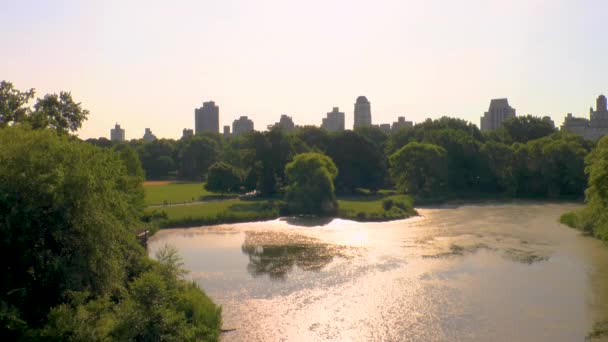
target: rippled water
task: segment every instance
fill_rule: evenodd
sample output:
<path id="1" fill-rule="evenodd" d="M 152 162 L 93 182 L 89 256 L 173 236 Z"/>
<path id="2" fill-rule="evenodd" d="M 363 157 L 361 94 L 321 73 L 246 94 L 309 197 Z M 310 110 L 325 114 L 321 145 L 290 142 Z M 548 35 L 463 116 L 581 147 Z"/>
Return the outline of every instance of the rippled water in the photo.
<path id="1" fill-rule="evenodd" d="M 193 279 L 223 308 L 224 329 L 237 329 L 222 335 L 224 341 L 339 340 L 434 341 L 582 341 L 592 329 L 594 322 L 608 321 L 608 247 L 558 223 L 559 214 L 579 207 L 574 204 L 524 203 L 452 206 L 418 210 L 421 217 L 385 223 L 358 223 L 342 220 L 314 221 L 293 219 L 186 229 L 163 230 L 151 239 L 149 247 L 151 256 L 161 245 L 170 244 L 178 248 Z"/>

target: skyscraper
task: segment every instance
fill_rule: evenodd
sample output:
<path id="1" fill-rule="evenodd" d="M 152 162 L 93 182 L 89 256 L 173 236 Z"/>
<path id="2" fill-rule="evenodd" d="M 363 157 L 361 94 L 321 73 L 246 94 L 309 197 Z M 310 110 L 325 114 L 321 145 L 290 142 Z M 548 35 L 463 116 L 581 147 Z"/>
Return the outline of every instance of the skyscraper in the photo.
<path id="1" fill-rule="evenodd" d="M 150 128 L 145 128 L 145 132 L 143 138 L 144 141 L 149 142 L 156 140 L 157 138 L 152 132 Z"/>
<path id="2" fill-rule="evenodd" d="M 339 107 L 333 107 L 332 111 L 327 113 L 326 118 L 323 118 L 321 127 L 329 131 L 344 131 L 345 127 L 345 114 L 339 111 Z"/>
<path id="3" fill-rule="evenodd" d="M 506 98 L 501 99 L 492 99 L 490 105 L 489 110 L 483 114 L 485 115 L 481 119 L 480 125 L 481 131 L 489 131 L 497 129 L 501 127 L 503 122 L 508 119 L 516 117 L 516 110 L 510 106 Z"/>
<path id="4" fill-rule="evenodd" d="M 356 101 L 354 108 L 354 128 L 365 126 L 372 126 L 371 111 L 371 104 L 365 96 L 359 96 Z"/>
<path id="5" fill-rule="evenodd" d="M 109 140 L 113 141 L 124 142 L 125 140 L 125 130 L 121 128 L 121 127 L 117 122 L 114 129 L 111 129 L 110 135 L 111 139 Z"/>
<path id="6" fill-rule="evenodd" d="M 190 129 L 184 128 L 182 134 L 182 139 L 185 138 L 189 137 L 194 135 L 194 133 L 192 129 Z"/>
<path id="7" fill-rule="evenodd" d="M 255 131 L 254 130 L 254 124 L 252 120 L 248 119 L 248 117 L 246 116 L 241 116 L 240 118 L 233 121 L 232 127 L 233 135 L 236 136 L 246 133 Z"/>
<path id="8" fill-rule="evenodd" d="M 283 114 L 280 118 L 279 122 L 274 123 L 276 124 L 270 125 L 269 124 L 268 129 L 279 128 L 285 131 L 290 131 L 294 129 L 295 129 L 295 125 L 291 117 L 287 115 Z"/>
<path id="9" fill-rule="evenodd" d="M 399 116 L 397 121 L 392 123 L 392 131 L 397 131 L 405 128 L 409 128 L 413 127 L 413 125 L 412 121 L 406 121 L 404 116 Z"/>
<path id="10" fill-rule="evenodd" d="M 202 108 L 195 108 L 195 133 L 200 134 L 207 131 L 218 133 L 219 131 L 219 107 L 212 101 L 204 102 Z"/>

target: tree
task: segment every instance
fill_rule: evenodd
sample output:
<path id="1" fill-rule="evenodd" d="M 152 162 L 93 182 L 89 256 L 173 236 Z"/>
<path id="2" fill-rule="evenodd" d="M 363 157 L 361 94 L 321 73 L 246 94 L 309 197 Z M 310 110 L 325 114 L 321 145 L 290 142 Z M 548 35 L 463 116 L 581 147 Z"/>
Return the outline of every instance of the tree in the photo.
<path id="1" fill-rule="evenodd" d="M 34 110 L 28 120 L 33 129 L 37 129 L 50 128 L 55 130 L 61 134 L 77 131 L 82 125 L 87 118 L 89 111 L 81 107 L 81 103 L 76 103 L 69 92 L 62 91 L 59 95 L 55 94 L 47 94 L 42 99 L 38 99 L 34 106 Z"/>
<path id="2" fill-rule="evenodd" d="M 335 190 L 333 182 L 338 173 L 336 166 L 330 158 L 322 154 L 312 152 L 296 155 L 292 162 L 288 163 L 285 168 L 288 184 L 286 194 L 287 205 L 291 214 L 310 214 L 325 215 L 335 213 L 337 209 L 337 202 L 335 196 Z"/>
<path id="3" fill-rule="evenodd" d="M 556 132 L 556 130 L 550 121 L 530 115 L 520 116 L 509 119 L 504 122 L 501 128 L 497 130 L 497 134 L 503 133 L 507 142 L 512 143 L 518 142 L 523 143 L 550 135 Z"/>
<path id="4" fill-rule="evenodd" d="M 445 192 L 447 185 L 448 175 L 447 168 L 448 162 L 445 149 L 436 145 L 425 143 L 411 142 L 397 151 L 389 157 L 390 171 L 392 177 L 398 188 L 402 192 L 422 196 L 437 195 Z"/>
<path id="5" fill-rule="evenodd" d="M 50 131 L 29 131 L 19 128 L 0 129 L 0 215 L 0 264 L 5 272 L 0 283 L 0 300 L 17 308 L 26 321 L 39 322 L 45 317 L 50 307 L 58 304 L 66 291 L 87 291 L 95 295 L 107 293 L 118 289 L 127 276 L 127 270 L 134 257 L 138 257 L 144 253 L 134 239 L 134 230 L 138 224 L 143 200 L 143 190 L 132 192 L 141 186 L 141 181 L 128 173 L 126 165 L 118 155 L 109 150 L 103 150 L 87 143 L 73 141 L 66 137 L 60 137 Z"/>
<path id="6" fill-rule="evenodd" d="M 49 130 L 33 130 L 20 127 L 0 128 L 0 255 L 0 269 L 4 270 L 0 283 L 0 322 L 3 337 L 8 340 L 120 340 L 151 341 L 169 340 L 186 341 L 217 340 L 221 323 L 221 311 L 194 283 L 178 278 L 182 267 L 173 250 L 158 255 L 159 262 L 151 261 L 135 239 L 136 233 L 140 228 L 143 203 L 143 172 L 137 156 L 131 147 L 123 143 L 114 149 L 104 149 Z"/>
<path id="7" fill-rule="evenodd" d="M 178 174 L 180 178 L 192 180 L 200 180 L 202 176 L 206 174 L 210 166 L 219 160 L 221 151 L 217 142 L 208 137 L 195 135 L 195 136 L 180 140 L 178 147 L 179 164 L 178 167 Z"/>
<path id="8" fill-rule="evenodd" d="M 0 128 L 16 123 L 22 123 L 29 117 L 31 110 L 27 105 L 31 99 L 33 99 L 35 92 L 33 88 L 23 92 L 16 89 L 12 83 L 5 81 L 0 81 Z"/>
<path id="9" fill-rule="evenodd" d="M 386 158 L 382 150 L 374 143 L 356 132 L 350 131 L 344 131 L 332 136 L 332 140 L 326 154 L 333 160 L 340 171 L 336 179 L 336 187 L 342 191 L 351 192 L 358 188 L 368 188 L 372 190 L 377 190 L 383 185 L 386 172 Z"/>
<path id="10" fill-rule="evenodd" d="M 205 186 L 206 189 L 213 192 L 220 192 L 222 195 L 226 192 L 234 192 L 238 191 L 242 183 L 242 177 L 240 172 L 232 166 L 226 163 L 219 162 L 212 165 L 209 169 Z"/>

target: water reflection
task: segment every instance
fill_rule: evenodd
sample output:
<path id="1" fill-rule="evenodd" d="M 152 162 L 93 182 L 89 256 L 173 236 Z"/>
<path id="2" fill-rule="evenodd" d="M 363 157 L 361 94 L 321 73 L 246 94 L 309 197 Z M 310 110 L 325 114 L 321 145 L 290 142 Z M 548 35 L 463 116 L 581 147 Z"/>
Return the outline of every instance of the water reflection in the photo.
<path id="1" fill-rule="evenodd" d="M 284 279 L 286 275 L 296 266 L 301 269 L 307 271 L 318 271 L 331 262 L 335 256 L 344 256 L 342 252 L 344 248 L 339 246 L 331 245 L 324 243 L 317 239 L 298 234 L 279 232 L 269 232 L 247 231 L 243 245 L 241 247 L 242 252 L 249 256 L 249 262 L 247 266 L 248 271 L 253 277 L 268 274 L 271 279 Z"/>

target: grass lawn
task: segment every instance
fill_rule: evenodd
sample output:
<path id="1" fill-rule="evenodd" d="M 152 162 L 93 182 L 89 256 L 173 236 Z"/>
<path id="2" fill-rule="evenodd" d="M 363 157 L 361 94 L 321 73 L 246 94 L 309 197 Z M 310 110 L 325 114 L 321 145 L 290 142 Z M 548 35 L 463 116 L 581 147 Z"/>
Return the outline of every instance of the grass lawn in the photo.
<path id="1" fill-rule="evenodd" d="M 416 212 L 413 207 L 413 200 L 408 195 L 391 195 L 387 196 L 382 194 L 376 195 L 355 196 L 347 197 L 339 197 L 338 202 L 339 206 L 338 217 L 358 221 L 381 221 L 402 219 L 416 215 Z"/>
<path id="2" fill-rule="evenodd" d="M 192 183 L 170 182 L 144 182 L 145 196 L 145 201 L 146 205 L 160 205 L 166 203 L 178 203 L 198 201 L 202 196 L 212 196 L 217 194 L 209 192 L 203 188 L 203 183 Z"/>
<path id="3" fill-rule="evenodd" d="M 160 222 L 160 227 L 187 227 L 225 223 L 245 222 L 272 219 L 279 217 L 279 212 L 278 205 L 272 200 L 259 199 L 253 200 L 228 199 L 194 204 L 173 206 L 158 208 L 167 213 L 167 220 Z"/>

